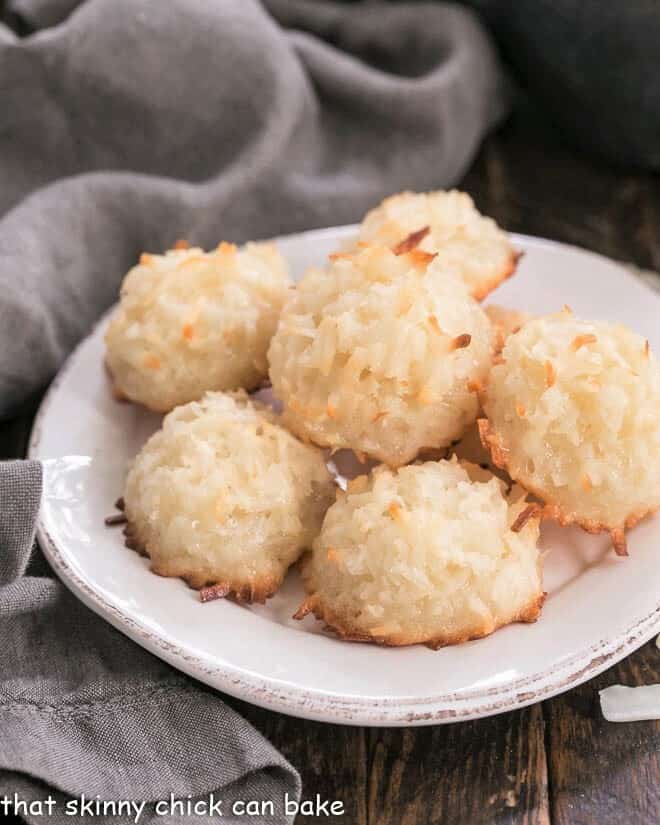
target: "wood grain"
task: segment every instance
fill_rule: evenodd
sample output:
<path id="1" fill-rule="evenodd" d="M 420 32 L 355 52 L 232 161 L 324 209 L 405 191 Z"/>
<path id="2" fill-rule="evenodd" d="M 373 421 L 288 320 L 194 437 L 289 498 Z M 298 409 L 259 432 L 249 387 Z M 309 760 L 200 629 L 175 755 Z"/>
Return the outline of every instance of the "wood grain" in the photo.
<path id="1" fill-rule="evenodd" d="M 499 131 L 486 140 L 475 162 L 460 185 L 472 194 L 481 210 L 491 215 L 507 229 L 575 244 L 642 267 L 660 269 L 660 178 L 650 173 L 617 168 L 567 147 L 558 133 L 530 103 L 522 105 Z"/>
<path id="2" fill-rule="evenodd" d="M 544 746 L 544 727 L 540 705 L 488 719 L 419 729 L 373 729 L 369 732 L 370 767 L 368 793 L 368 822 L 372 825 L 456 825 L 460 823 L 479 825 L 496 822 L 500 825 L 546 825 L 550 822 L 547 789 L 547 770 Z"/>
<path id="3" fill-rule="evenodd" d="M 369 821 L 367 807 L 367 788 L 369 772 L 368 728 L 332 725 L 302 720 L 268 711 L 231 699 L 232 705 L 273 743 L 300 772 L 303 784 L 303 798 L 311 799 L 318 793 L 322 799 L 343 801 L 345 814 L 329 819 L 339 825 L 366 825 Z M 316 825 L 320 820 L 313 816 L 299 815 L 295 825 Z"/>
<path id="4" fill-rule="evenodd" d="M 558 825 L 620 825 L 625 822 L 637 825 L 657 825 L 660 818 L 660 722 L 608 723 L 601 715 L 597 691 L 616 683 L 632 686 L 660 682 L 660 654 L 653 640 L 634 654 L 590 682 L 543 704 L 546 719 L 550 784 L 552 788 L 552 821 Z"/>

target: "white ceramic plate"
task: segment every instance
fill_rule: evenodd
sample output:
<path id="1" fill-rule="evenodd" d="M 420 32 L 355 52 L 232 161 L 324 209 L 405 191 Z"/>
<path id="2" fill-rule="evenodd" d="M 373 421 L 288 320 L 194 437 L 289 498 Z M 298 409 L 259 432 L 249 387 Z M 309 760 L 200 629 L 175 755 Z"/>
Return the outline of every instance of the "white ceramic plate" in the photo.
<path id="1" fill-rule="evenodd" d="M 660 629 L 660 517 L 646 520 L 629 534 L 630 558 L 619 558 L 610 550 L 608 539 L 550 525 L 543 526 L 542 544 L 549 552 L 545 566 L 545 587 L 549 595 L 538 623 L 506 627 L 487 638 L 434 652 L 422 646 L 394 649 L 344 642 L 325 634 L 311 616 L 298 623 L 290 618 L 304 594 L 296 573 L 291 573 L 281 591 L 264 606 L 249 608 L 222 600 L 205 604 L 180 580 L 159 578 L 148 571 L 148 562 L 123 546 L 120 528 L 108 529 L 102 524 L 121 492 L 128 463 L 160 420 L 134 406 L 113 402 L 103 367 L 103 320 L 70 358 L 43 403 L 32 436 L 30 456 L 45 460 L 45 488 L 39 528 L 39 541 L 56 572 L 84 603 L 148 650 L 209 685 L 253 703 L 286 713 L 331 722 L 374 725 L 421 725 L 479 717 L 530 704 L 583 682 L 628 654 Z M 538 313 L 556 310 L 568 302 L 579 316 L 622 321 L 649 339 L 656 352 L 660 351 L 660 297 L 615 262 L 578 249 L 518 235 L 514 241 L 525 253 L 517 274 L 493 295 L 496 302 Z M 279 241 L 297 277 L 309 264 L 318 264 L 354 231 L 349 227 L 303 233 Z"/>

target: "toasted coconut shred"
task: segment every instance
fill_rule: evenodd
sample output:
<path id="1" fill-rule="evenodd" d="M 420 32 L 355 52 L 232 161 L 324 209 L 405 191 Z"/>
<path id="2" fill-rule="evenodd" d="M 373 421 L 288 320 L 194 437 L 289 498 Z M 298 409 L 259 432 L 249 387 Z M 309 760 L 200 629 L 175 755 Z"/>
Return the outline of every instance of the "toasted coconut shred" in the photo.
<path id="1" fill-rule="evenodd" d="M 409 252 L 417 247 L 421 242 L 430 232 L 430 227 L 426 226 L 421 229 L 411 233 L 402 241 L 394 246 L 393 249 L 394 253 L 398 255 Z"/>
<path id="2" fill-rule="evenodd" d="M 517 333 L 522 326 L 533 317 L 531 314 L 517 310 L 506 308 L 496 304 L 488 304 L 484 309 L 492 324 L 495 332 L 495 351 L 500 353 L 508 336 Z"/>
<path id="3" fill-rule="evenodd" d="M 424 643 L 434 648 L 487 635 L 502 625 L 516 621 L 533 621 L 538 617 L 544 597 L 537 540 L 539 535 L 538 513 L 528 507 L 523 489 L 516 487 L 507 495 L 505 485 L 486 471 L 455 459 L 407 466 L 395 472 L 382 467 L 375 470 L 364 485 L 347 492 L 328 511 L 311 555 L 303 560 L 302 574 L 309 595 L 296 614 L 296 619 L 312 613 L 343 638 L 393 645 Z"/>
<path id="4" fill-rule="evenodd" d="M 326 270 L 309 270 L 287 303 L 269 350 L 270 374 L 275 395 L 284 403 L 286 424 L 302 437 L 332 449 L 348 448 L 396 467 L 411 460 L 423 450 L 447 447 L 477 418 L 478 400 L 469 387 L 483 383 L 491 365 L 491 323 L 454 273 L 435 260 L 420 272 L 409 253 L 397 255 L 382 246 L 367 246 L 349 256 L 331 262 Z"/>
<path id="5" fill-rule="evenodd" d="M 163 255 L 142 254 L 139 264 L 129 272 L 123 282 L 119 306 L 113 315 L 106 334 L 107 362 L 117 394 L 160 412 L 168 411 L 177 405 L 201 398 L 205 391 L 257 387 L 267 373 L 266 352 L 290 285 L 286 262 L 273 245 L 252 243 L 240 249 L 225 242 L 215 250 L 207 253 L 178 242 L 174 248 Z"/>
<path id="6" fill-rule="evenodd" d="M 566 313 L 527 322 L 517 334 L 508 339 L 503 351 L 503 362 L 493 368 L 485 391 L 484 408 L 489 420 L 480 422 L 482 439 L 496 464 L 545 502 L 544 517 L 555 518 L 564 524 L 577 523 L 590 532 L 609 531 L 617 554 L 626 554 L 625 530 L 660 506 L 660 370 L 654 357 L 646 354 L 645 341 L 621 325 L 581 321 Z"/>
<path id="7" fill-rule="evenodd" d="M 613 685 L 598 692 L 603 716 L 610 722 L 627 722 L 660 719 L 660 684 L 651 684 L 635 687 L 628 687 L 621 685 Z"/>
<path id="8" fill-rule="evenodd" d="M 141 449 L 128 475 L 124 492 L 127 544 L 150 557 L 153 570 L 163 576 L 179 576 L 201 592 L 202 601 L 229 596 L 240 602 L 263 601 L 278 588 L 287 570 L 319 532 L 324 513 L 334 498 L 334 486 L 320 450 L 303 444 L 276 423 L 276 417 L 268 409 L 249 401 L 244 394 L 208 393 L 202 401 L 178 407 L 164 419 L 163 426 Z"/>
<path id="9" fill-rule="evenodd" d="M 414 250 L 437 255 L 443 264 L 455 269 L 465 282 L 473 296 L 480 300 L 515 271 L 518 257 L 507 236 L 493 220 L 480 214 L 468 194 L 454 190 L 423 193 L 406 192 L 389 197 L 366 215 L 360 227 L 359 242 L 381 244 L 394 249 L 399 254 Z"/>

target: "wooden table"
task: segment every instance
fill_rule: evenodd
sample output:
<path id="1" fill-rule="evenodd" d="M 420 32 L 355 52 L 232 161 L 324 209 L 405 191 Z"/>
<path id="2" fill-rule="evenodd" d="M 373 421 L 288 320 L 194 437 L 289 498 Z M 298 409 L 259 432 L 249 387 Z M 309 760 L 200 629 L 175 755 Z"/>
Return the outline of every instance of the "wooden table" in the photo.
<path id="1" fill-rule="evenodd" d="M 612 724 L 602 720 L 596 691 L 615 682 L 631 685 L 660 681 L 660 653 L 652 642 L 596 679 L 561 696 L 531 707 L 483 720 L 425 728 L 391 729 L 341 727 L 299 720 L 230 700 L 302 773 L 305 798 L 342 799 L 347 813 L 327 820 L 349 825 L 520 825 L 656 825 L 660 820 L 660 722 Z M 474 196 L 480 208 L 508 229 L 578 244 L 642 267 L 660 269 L 660 182 L 650 174 L 614 168 L 563 146 L 559 136 L 531 110 L 524 108 L 487 141 L 461 186 Z M 29 421 L 25 418 L 0 426 L 0 456 L 21 455 Z M 322 821 L 301 815 L 298 825 Z"/>

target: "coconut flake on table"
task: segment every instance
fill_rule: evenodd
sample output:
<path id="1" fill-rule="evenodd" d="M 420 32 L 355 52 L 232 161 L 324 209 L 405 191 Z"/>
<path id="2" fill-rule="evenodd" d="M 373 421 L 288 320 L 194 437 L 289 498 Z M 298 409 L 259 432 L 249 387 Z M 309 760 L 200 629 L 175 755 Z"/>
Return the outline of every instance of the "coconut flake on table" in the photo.
<path id="1" fill-rule="evenodd" d="M 607 720 L 613 722 L 625 722 L 660 719 L 660 683 L 637 687 L 626 687 L 622 685 L 614 685 L 599 692 L 602 713 Z"/>

